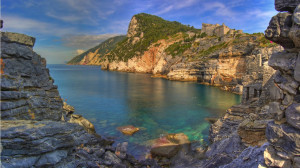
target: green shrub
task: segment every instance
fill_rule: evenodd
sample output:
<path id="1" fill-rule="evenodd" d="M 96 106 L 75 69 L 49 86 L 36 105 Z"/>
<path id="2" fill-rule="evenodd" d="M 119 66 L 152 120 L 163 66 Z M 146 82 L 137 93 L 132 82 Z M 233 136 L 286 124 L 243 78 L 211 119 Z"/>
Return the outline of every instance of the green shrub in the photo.
<path id="1" fill-rule="evenodd" d="M 138 32 L 143 32 L 144 34 L 143 38 L 134 44 L 132 44 L 129 38 L 129 43 L 127 38 L 117 44 L 117 47 L 111 51 L 111 59 L 109 60 L 119 60 L 126 61 L 136 55 L 136 51 L 142 53 L 147 50 L 147 49 L 151 44 L 156 42 L 161 39 L 167 39 L 169 35 L 170 36 L 174 36 L 176 34 L 180 32 L 195 31 L 195 32 L 200 31 L 192 27 L 190 27 L 182 24 L 178 22 L 174 21 L 173 22 L 165 20 L 157 16 L 152 15 L 143 13 L 135 15 L 138 23 Z"/>
<path id="2" fill-rule="evenodd" d="M 191 48 L 192 44 L 190 43 L 183 43 L 182 41 L 178 41 L 180 42 L 177 42 L 169 46 L 165 51 L 168 55 L 169 54 L 173 56 L 173 57 L 177 55 L 182 55 L 187 49 Z"/>

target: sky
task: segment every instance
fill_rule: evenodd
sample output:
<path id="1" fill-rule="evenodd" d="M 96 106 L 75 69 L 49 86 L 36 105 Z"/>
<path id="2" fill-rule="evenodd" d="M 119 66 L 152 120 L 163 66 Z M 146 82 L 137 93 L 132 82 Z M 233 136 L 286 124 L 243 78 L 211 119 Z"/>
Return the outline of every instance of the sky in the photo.
<path id="1" fill-rule="evenodd" d="M 62 64 L 84 51 L 97 45 L 107 39 L 114 36 L 127 33 L 129 23 L 133 15 L 140 13 L 146 13 L 159 16 L 170 21 L 176 21 L 199 28 L 201 28 L 202 23 L 220 24 L 224 23 L 232 29 L 240 29 L 247 33 L 262 32 L 266 29 L 272 16 L 277 14 L 274 8 L 274 0 L 1 0 L 1 17 L 4 21 L 4 27 L 2 31 L 16 32 L 26 34 L 36 38 L 34 50 L 42 56 L 46 58 L 48 64 Z"/>

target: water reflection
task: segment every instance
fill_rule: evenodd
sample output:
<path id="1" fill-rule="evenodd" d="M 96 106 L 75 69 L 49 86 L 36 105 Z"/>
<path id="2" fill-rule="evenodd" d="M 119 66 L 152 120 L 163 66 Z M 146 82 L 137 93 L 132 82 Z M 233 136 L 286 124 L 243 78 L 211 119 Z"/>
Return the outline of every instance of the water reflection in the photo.
<path id="1" fill-rule="evenodd" d="M 206 117 L 216 117 L 222 114 L 229 107 L 240 102 L 240 96 L 222 91 L 217 88 L 201 85 L 196 83 L 172 81 L 156 78 L 152 78 L 147 74 L 140 74 L 103 71 L 98 67 L 72 66 L 60 65 L 49 65 L 50 72 L 59 88 L 60 93 L 63 98 L 67 99 L 67 102 L 75 107 L 76 112 L 83 115 L 94 123 L 97 132 L 102 135 L 115 137 L 116 142 L 129 141 L 129 152 L 136 156 L 142 155 L 146 149 L 145 144 L 150 140 L 156 138 L 161 134 L 182 132 L 189 136 L 190 140 L 194 140 L 207 139 L 208 134 L 209 124 L 203 119 Z M 120 132 L 116 130 L 116 127 L 130 124 L 142 128 L 142 129 L 131 137 L 123 136 Z"/>

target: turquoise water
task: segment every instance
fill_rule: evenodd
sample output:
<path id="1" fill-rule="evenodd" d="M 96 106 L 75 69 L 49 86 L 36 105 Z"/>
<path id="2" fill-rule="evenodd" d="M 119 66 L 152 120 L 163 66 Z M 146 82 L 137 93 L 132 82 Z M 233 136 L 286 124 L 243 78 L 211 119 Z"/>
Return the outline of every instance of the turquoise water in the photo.
<path id="1" fill-rule="evenodd" d="M 190 140 L 208 140 L 209 124 L 204 117 L 217 117 L 225 113 L 226 109 L 240 102 L 240 96 L 226 92 L 214 87 L 202 85 L 196 83 L 190 82 L 169 81 L 161 78 L 151 78 L 149 74 L 144 74 L 117 72 L 103 71 L 98 66 L 81 66 L 59 65 L 48 65 L 51 75 L 54 79 L 62 98 L 67 100 L 67 103 L 75 107 L 77 114 L 81 114 L 95 125 L 96 132 L 105 137 L 112 137 L 117 143 L 126 141 L 129 142 L 128 152 L 140 159 L 150 147 L 147 147 L 149 140 L 157 138 L 162 134 L 183 132 L 188 136 Z M 133 125 L 142 129 L 132 136 L 126 136 L 119 132 L 116 128 L 125 125 Z"/>

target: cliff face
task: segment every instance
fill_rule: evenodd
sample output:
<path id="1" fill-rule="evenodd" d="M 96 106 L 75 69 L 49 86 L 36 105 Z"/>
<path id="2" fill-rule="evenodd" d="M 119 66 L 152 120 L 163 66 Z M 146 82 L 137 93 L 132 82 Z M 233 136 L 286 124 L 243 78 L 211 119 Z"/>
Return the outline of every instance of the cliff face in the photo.
<path id="1" fill-rule="evenodd" d="M 100 61 L 94 57 L 94 53 L 87 54 L 83 59 L 77 61 L 77 64 L 86 65 L 86 60 L 93 65 L 101 65 L 102 69 L 116 71 L 150 73 L 156 76 L 164 77 L 170 80 L 193 81 L 197 81 L 206 84 L 220 86 L 226 86 L 229 90 L 237 92 L 240 85 L 251 80 L 257 80 L 262 78 L 261 71 L 271 54 L 281 50 L 279 46 L 266 40 L 262 34 L 246 34 L 239 30 L 231 29 L 224 25 L 203 24 L 203 30 L 197 29 L 183 25 L 177 22 L 170 22 L 156 16 L 144 14 L 139 14 L 132 17 L 128 30 L 126 39 L 120 42 L 106 55 L 102 56 Z"/>
<path id="2" fill-rule="evenodd" d="M 281 96 L 277 98 L 268 105 L 274 106 L 273 111 L 276 115 L 274 121 L 268 123 L 266 130 L 266 136 L 270 145 L 265 153 L 265 163 L 269 166 L 276 166 L 281 167 L 286 166 L 300 167 L 300 91 L 300 70 L 300 19 L 300 0 L 293 1 L 285 0 L 276 0 L 275 3 L 276 10 L 283 12 L 278 14 L 271 19 L 270 24 L 266 32 L 266 37 L 271 40 L 275 40 L 285 48 L 285 50 L 276 54 L 273 54 L 268 64 L 275 69 L 274 81 L 281 91 Z"/>
<path id="3" fill-rule="evenodd" d="M 62 105 L 63 107 L 62 101 L 57 89 L 57 86 L 53 85 L 53 79 L 49 76 L 49 71 L 46 67 L 46 60 L 42 58 L 32 50 L 35 40 L 33 37 L 15 33 L 3 32 L 1 34 L 1 119 L 30 119 L 41 120 L 46 119 L 60 121 L 63 112 Z"/>
<path id="4" fill-rule="evenodd" d="M 276 167 L 293 168 L 300 167 L 300 86 L 300 78 L 299 74 L 300 60 L 300 47 L 299 43 L 300 39 L 299 13 L 300 9 L 300 1 L 280 0 L 276 0 L 275 5 L 276 9 L 281 12 L 272 18 L 269 26 L 266 31 L 266 38 L 275 42 L 283 46 L 285 50 L 272 54 L 268 61 L 268 65 L 263 66 L 262 77 L 262 81 L 251 81 L 246 84 L 243 90 L 243 103 L 239 105 L 231 107 L 224 116 L 215 122 L 210 129 L 210 139 L 212 143 L 205 154 L 208 159 L 189 165 L 192 167 L 221 167 L 225 168 L 236 167 Z"/>
<path id="5" fill-rule="evenodd" d="M 87 120 L 81 116 L 74 114 L 74 108 L 62 102 L 61 98 L 57 90 L 57 86 L 53 85 L 53 79 L 49 76 L 49 71 L 46 67 L 46 60 L 42 58 L 32 50 L 35 40 L 34 38 L 21 34 L 16 33 L 2 32 L 1 35 L 1 121 L 0 125 L 1 131 L 1 167 L 10 168 L 45 167 L 66 167 L 70 168 L 79 167 L 104 167 L 108 166 L 113 167 L 138 167 L 147 166 L 147 163 L 143 165 L 139 164 L 133 157 L 126 154 L 127 143 L 119 144 L 117 149 L 111 146 L 113 142 L 106 140 L 99 135 L 95 133 L 94 126 Z"/>

